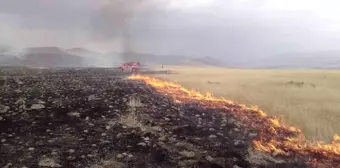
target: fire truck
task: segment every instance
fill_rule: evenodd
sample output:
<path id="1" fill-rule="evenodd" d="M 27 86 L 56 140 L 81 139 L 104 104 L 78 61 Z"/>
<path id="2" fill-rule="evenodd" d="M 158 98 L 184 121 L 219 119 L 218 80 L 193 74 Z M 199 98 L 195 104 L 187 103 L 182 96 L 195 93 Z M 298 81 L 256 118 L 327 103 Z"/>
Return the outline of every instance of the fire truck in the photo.
<path id="1" fill-rule="evenodd" d="M 141 67 L 140 62 L 129 62 L 122 64 L 119 68 L 121 71 L 128 70 L 132 72 L 137 72 L 140 67 Z"/>

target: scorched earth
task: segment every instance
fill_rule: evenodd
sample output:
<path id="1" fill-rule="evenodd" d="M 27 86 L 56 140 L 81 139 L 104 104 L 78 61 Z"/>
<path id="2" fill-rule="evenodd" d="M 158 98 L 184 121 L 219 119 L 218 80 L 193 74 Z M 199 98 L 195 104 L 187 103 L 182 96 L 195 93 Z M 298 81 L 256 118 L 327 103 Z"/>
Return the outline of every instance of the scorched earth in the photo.
<path id="1" fill-rule="evenodd" d="M 278 146 L 275 155 L 272 151 L 261 150 L 261 147 L 267 149 L 265 142 L 273 142 L 265 136 L 276 136 L 264 127 L 259 127 L 254 123 L 249 125 L 249 118 L 239 116 L 234 113 L 243 109 L 241 107 L 225 108 L 225 106 L 204 104 L 196 98 L 186 99 L 173 96 L 184 91 L 183 88 L 166 86 L 165 92 L 161 81 L 143 76 L 134 76 L 128 77 L 109 69 L 94 69 L 74 70 L 70 69 L 56 70 L 11 69 L 1 71 L 0 118 L 0 167 L 94 167 L 115 167 L 119 168 L 130 167 L 160 167 L 228 167 L 235 168 L 258 167 L 300 167 L 323 166 L 333 167 L 340 162 L 335 152 L 333 157 L 318 152 L 313 156 L 282 147 L 282 144 L 269 144 Z M 294 128 L 282 127 L 274 129 L 280 133 L 289 137 L 294 137 L 297 132 Z"/>

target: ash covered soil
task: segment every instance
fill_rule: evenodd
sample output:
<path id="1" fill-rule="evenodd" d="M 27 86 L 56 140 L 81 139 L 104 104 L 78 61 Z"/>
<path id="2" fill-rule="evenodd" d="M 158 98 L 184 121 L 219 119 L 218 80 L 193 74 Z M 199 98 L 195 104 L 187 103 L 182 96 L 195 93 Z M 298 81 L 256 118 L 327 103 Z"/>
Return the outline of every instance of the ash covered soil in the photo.
<path id="1" fill-rule="evenodd" d="M 190 167 L 215 168 L 285 167 L 307 167 L 304 160 L 295 158 L 276 158 L 251 150 L 251 140 L 257 136 L 256 130 L 247 129 L 231 115 L 221 109 L 205 109 L 194 103 L 176 103 L 166 96 L 159 93 L 153 88 L 140 81 L 128 80 L 125 75 L 119 75 L 113 71 L 97 69 L 75 70 L 38 70 L 23 69 L 1 71 L 0 89 L 0 167 L 42 167 L 113 168 L 144 168 Z"/>

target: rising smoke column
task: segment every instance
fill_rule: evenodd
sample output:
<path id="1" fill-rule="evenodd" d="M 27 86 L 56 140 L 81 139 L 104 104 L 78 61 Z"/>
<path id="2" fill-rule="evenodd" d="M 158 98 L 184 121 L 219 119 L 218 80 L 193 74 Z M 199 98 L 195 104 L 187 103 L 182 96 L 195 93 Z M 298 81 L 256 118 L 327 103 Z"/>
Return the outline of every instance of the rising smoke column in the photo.
<path id="1" fill-rule="evenodd" d="M 132 33 L 133 29 L 139 26 L 135 21 L 138 16 L 142 16 L 143 12 L 148 11 L 150 6 L 153 2 L 149 0 L 111 0 L 106 3 L 100 10 L 97 16 L 93 19 L 92 26 L 93 26 L 92 33 L 92 38 L 97 41 L 104 42 L 109 42 L 113 40 L 117 41 L 118 40 L 121 42 L 123 55 L 122 56 L 122 61 L 130 61 L 134 60 L 133 55 L 137 46 Z"/>

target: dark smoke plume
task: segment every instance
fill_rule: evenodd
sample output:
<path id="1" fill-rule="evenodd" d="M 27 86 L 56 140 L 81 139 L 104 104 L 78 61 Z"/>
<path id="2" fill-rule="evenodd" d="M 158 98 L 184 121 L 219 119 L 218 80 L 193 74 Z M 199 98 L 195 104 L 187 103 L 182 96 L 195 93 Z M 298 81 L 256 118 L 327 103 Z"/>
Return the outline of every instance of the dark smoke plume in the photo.
<path id="1" fill-rule="evenodd" d="M 123 61 L 131 61 L 137 44 L 136 43 L 133 36 L 133 30 L 137 28 L 139 22 L 135 20 L 137 20 L 146 12 L 150 9 L 150 4 L 153 3 L 149 0 L 112 0 L 104 6 L 103 6 L 98 15 L 94 19 L 92 23 L 93 25 L 93 29 L 92 36 L 93 40 L 101 41 L 105 42 L 115 40 L 120 40 L 122 44 L 123 53 L 122 58 Z"/>

